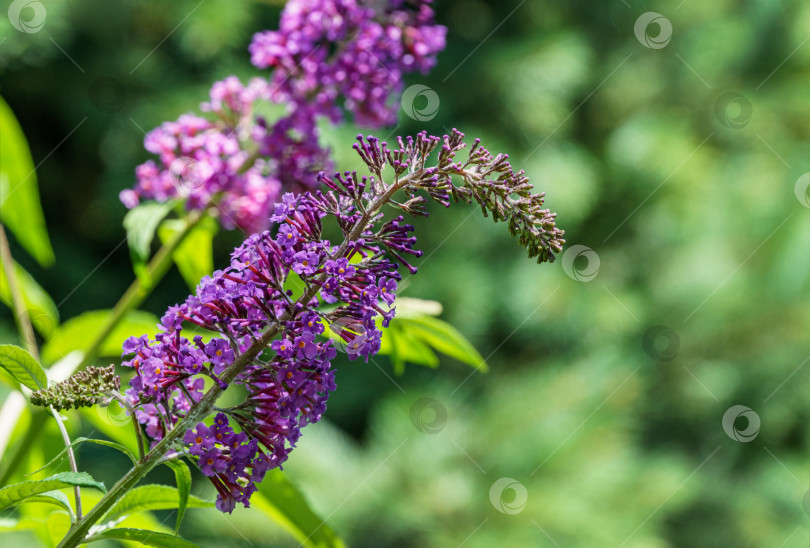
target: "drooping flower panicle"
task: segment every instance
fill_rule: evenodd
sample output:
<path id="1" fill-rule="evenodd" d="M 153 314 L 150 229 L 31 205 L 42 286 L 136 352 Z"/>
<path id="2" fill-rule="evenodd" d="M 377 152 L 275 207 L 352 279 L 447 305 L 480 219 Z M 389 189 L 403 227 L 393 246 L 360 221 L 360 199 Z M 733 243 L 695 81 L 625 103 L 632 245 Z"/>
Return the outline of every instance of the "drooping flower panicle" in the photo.
<path id="1" fill-rule="evenodd" d="M 246 505 L 266 471 L 283 463 L 299 438 L 303 426 L 320 420 L 335 384 L 331 362 L 340 348 L 352 359 L 360 356 L 366 359 L 380 350 L 381 330 L 393 319 L 400 265 L 413 274 L 417 270 L 409 261 L 422 254 L 414 248 L 413 228 L 400 216 L 386 219 L 380 209 L 387 204 L 410 214 L 426 214 L 424 203 L 428 197 L 446 206 L 453 200 L 477 201 L 485 213 L 505 222 L 537 261 L 552 261 L 564 242 L 551 212 L 541 208 L 544 196 L 531 194 L 532 188 L 523 172 L 514 172 L 505 155 L 492 156 L 476 139 L 466 160 L 455 158 L 464 147 L 463 134 L 455 131 L 441 139 L 423 134 L 400 140 L 395 150 L 373 137 L 359 138 L 355 148 L 372 174 L 362 177 L 353 172 L 318 177 L 327 190 L 298 195 L 285 194 L 270 218 L 275 228 L 250 236 L 232 254 L 229 267 L 201 280 L 195 295 L 168 310 L 161 320 L 161 332 L 151 341 L 147 336 L 129 339 L 124 347 L 125 363 L 137 371 L 127 394 L 148 434 L 157 441 L 165 436 L 200 402 L 207 377 L 218 391 L 233 383 L 242 385 L 247 393 L 244 403 L 219 411 L 211 427 L 202 422 L 182 434 L 186 449 L 218 489 L 218 508 L 230 512 L 238 501 Z M 343 235 L 338 245 L 324 238 L 324 223 L 333 223 Z M 428 155 L 439 147 L 437 164 L 427 167 Z M 194 333 L 194 328 L 216 333 L 212 339 Z M 386 182 L 382 171 L 392 167 L 394 179 Z M 329 326 L 333 338 L 325 337 L 325 326 Z"/>

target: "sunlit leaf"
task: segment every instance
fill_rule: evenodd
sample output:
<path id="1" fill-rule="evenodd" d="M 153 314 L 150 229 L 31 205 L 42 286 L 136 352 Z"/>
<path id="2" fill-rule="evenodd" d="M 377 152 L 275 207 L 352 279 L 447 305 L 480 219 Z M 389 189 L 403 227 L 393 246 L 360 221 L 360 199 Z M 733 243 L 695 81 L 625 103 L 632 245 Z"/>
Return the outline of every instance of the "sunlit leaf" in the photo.
<path id="1" fill-rule="evenodd" d="M 443 308 L 441 303 L 437 301 L 405 297 L 398 296 L 395 303 L 396 309 L 396 318 L 407 318 L 427 316 L 436 316 L 441 315 Z"/>
<path id="2" fill-rule="evenodd" d="M 396 317 L 383 332 L 379 354 L 388 356 L 397 374 L 403 374 L 406 362 L 436 368 L 439 364 L 439 360 L 435 353 L 422 341 L 401 327 L 402 321 Z"/>
<path id="3" fill-rule="evenodd" d="M 59 322 L 59 316 L 57 307 L 49 295 L 35 280 L 31 275 L 15 262 L 16 279 L 33 325 L 42 336 L 46 339 L 50 337 Z M 11 296 L 4 269 L 0 269 L 0 300 L 8 306 L 12 306 Z"/>
<path id="4" fill-rule="evenodd" d="M 410 335 L 421 340 L 432 348 L 442 353 L 458 360 L 484 372 L 489 370 L 484 359 L 470 342 L 457 330 L 449 324 L 436 318 L 427 316 L 407 318 L 400 319 L 400 327 Z"/>
<path id="5" fill-rule="evenodd" d="M 104 516 L 103 520 L 111 520 L 118 517 L 134 513 L 155 510 L 163 510 L 179 508 L 180 498 L 177 489 L 168 485 L 150 484 L 134 488 L 125 494 Z M 194 508 L 213 507 L 215 503 L 206 501 L 192 495 L 187 498 L 187 508 Z"/>
<path id="6" fill-rule="evenodd" d="M 85 539 L 84 543 L 89 543 L 102 540 L 114 539 L 139 542 L 143 545 L 158 548 L 198 548 L 198 545 L 173 535 L 152 531 L 138 529 L 124 528 L 119 528 L 115 529 L 109 529 Z"/>
<path id="7" fill-rule="evenodd" d="M 88 334 L 95 334 L 107 320 L 112 311 L 104 310 L 87 312 L 69 320 L 55 330 L 51 338 L 42 349 L 42 360 L 47 363 L 53 363 L 75 350 L 85 350 Z M 99 356 L 120 357 L 124 341 L 131 336 L 149 335 L 154 336 L 158 331 L 157 326 L 158 320 L 154 315 L 140 311 L 131 311 L 120 321 L 106 338 L 99 350 Z"/>
<path id="8" fill-rule="evenodd" d="M 259 485 L 259 492 L 254 494 L 251 499 L 251 506 L 256 508 L 285 529 L 303 546 L 307 548 L 345 548 L 345 544 L 329 526 L 313 511 L 300 491 L 290 482 L 282 471 L 276 469 L 268 472 L 265 478 Z"/>
<path id="9" fill-rule="evenodd" d="M 69 447 L 64 448 L 50 461 L 37 470 L 28 474 L 30 476 L 46 468 L 56 462 L 66 454 L 70 448 L 76 447 L 81 444 L 87 442 L 113 448 L 125 454 L 134 464 L 137 462 L 133 454 L 124 446 L 120 444 L 106 440 L 94 439 L 84 437 L 80 437 L 72 441 Z"/>
<path id="10" fill-rule="evenodd" d="M 92 427 L 129 450 L 133 454 L 137 449 L 137 439 L 132 427 L 131 419 L 123 408 L 115 402 L 111 402 L 107 407 L 97 406 L 89 408 L 83 408 L 79 410 L 83 420 L 89 422 Z"/>
<path id="11" fill-rule="evenodd" d="M 13 113 L 6 102 L 0 97 L 0 221 L 15 235 L 21 246 L 41 264 L 46 266 L 53 263 L 54 257 L 50 242 L 48 238 L 45 222 L 40 202 L 35 169 L 25 137 Z"/>
<path id="12" fill-rule="evenodd" d="M 31 496 L 25 499 L 23 502 L 28 503 L 43 503 L 57 506 L 65 510 L 70 517 L 72 522 L 74 519 L 74 512 L 66 495 L 60 491 L 54 490 Z"/>
<path id="13" fill-rule="evenodd" d="M 33 391 L 47 386 L 47 377 L 45 371 L 32 355 L 22 348 L 14 345 L 0 345 L 0 366 L 16 380 Z"/>
<path id="14" fill-rule="evenodd" d="M 218 229 L 216 221 L 210 217 L 205 217 L 194 226 L 174 252 L 173 258 L 183 278 L 193 291 L 203 276 L 211 274 L 214 270 L 213 263 L 213 241 Z M 185 228 L 186 220 L 171 219 L 163 222 L 158 229 L 158 237 L 164 245 Z"/>
<path id="15" fill-rule="evenodd" d="M 133 268 L 137 276 L 147 285 L 152 283 L 148 278 L 145 267 L 150 255 L 150 247 L 157 228 L 160 223 L 172 209 L 174 202 L 168 201 L 163 203 L 153 202 L 144 203 L 128 211 L 122 222 L 127 233 L 127 240 L 133 264 Z"/>
<path id="16" fill-rule="evenodd" d="M 63 472 L 41 480 L 23 482 L 11 485 L 0 489 L 0 510 L 19 503 L 29 497 L 57 489 L 73 486 L 88 487 L 96 488 L 103 492 L 106 492 L 104 484 L 93 479 L 91 475 L 85 472 Z"/>
<path id="17" fill-rule="evenodd" d="M 174 471 L 177 486 L 178 502 L 175 532 L 179 533 L 180 528 L 188 503 L 191 486 L 191 474 L 187 465 L 182 461 L 178 459 L 171 459 L 164 463 Z"/>

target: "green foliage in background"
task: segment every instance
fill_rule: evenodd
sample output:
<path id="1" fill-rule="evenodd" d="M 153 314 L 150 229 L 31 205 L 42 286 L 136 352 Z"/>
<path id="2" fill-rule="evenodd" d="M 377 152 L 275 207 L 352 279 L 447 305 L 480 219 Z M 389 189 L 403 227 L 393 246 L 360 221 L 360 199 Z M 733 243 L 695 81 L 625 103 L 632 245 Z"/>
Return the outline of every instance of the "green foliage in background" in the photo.
<path id="1" fill-rule="evenodd" d="M 810 488 L 810 402 L 807 396 L 810 268 L 810 211 L 796 197 L 795 182 L 810 169 L 807 88 L 810 72 L 810 6 L 801 1 L 640 2 L 485 2 L 481 0 L 438 0 L 439 20 L 449 27 L 449 46 L 432 75 L 411 80 L 434 89 L 442 101 L 436 118 L 418 122 L 402 114 L 397 134 L 461 128 L 506 151 L 547 196 L 570 245 L 587 245 L 599 255 L 600 269 L 592 282 L 575 282 L 561 267 L 537 269 L 499 228 L 464 207 L 442 213 L 419 238 L 426 255 L 405 294 L 442 302 L 444 319 L 478 348 L 461 356 L 440 348 L 453 334 L 419 331 L 438 353 L 418 353 L 413 363 L 447 365 L 438 369 L 399 366 L 402 357 L 366 364 L 341 362 L 326 421 L 307 430 L 283 474 L 292 486 L 264 492 L 254 508 L 226 515 L 189 504 L 180 534 L 202 546 L 296 546 L 303 541 L 359 547 L 620 546 L 645 548 L 691 546 L 806 547 L 810 523 L 801 502 Z M 36 175 L 56 263 L 47 270 L 49 247 L 16 237 L 15 258 L 43 287 L 21 275 L 48 364 L 70 355 L 73 330 L 94 322 L 83 310 L 108 310 L 133 276 L 116 193 L 132 184 L 134 166 L 143 160 L 142 132 L 195 107 L 213 81 L 228 74 L 251 75 L 244 52 L 252 33 L 276 25 L 277 8 L 265 2 L 180 1 L 46 2 L 49 20 L 39 34 L 20 34 L 2 20 L 0 91 L 16 115 L 40 167 Z M 2 538 L 10 545 L 53 544 L 70 522 L 68 514 L 50 514 L 51 500 L 0 515 L 0 529 L 22 525 L 30 532 Z M 129 465 L 124 455 L 84 443 L 77 458 L 109 486 Z M 662 49 L 645 48 L 632 31 L 637 18 L 648 10 L 662 13 L 673 25 L 672 41 Z M 733 405 L 747 405 L 761 417 L 761 431 L 751 443 L 736 442 L 723 432 L 723 414 Z M 122 422 L 112 406 L 67 422 L 73 436 L 115 438 Z M 204 266 L 188 265 L 168 278 L 146 302 L 142 314 L 158 314 L 187 293 L 186 279 Z M 525 485 L 527 505 L 515 514 L 502 513 L 489 490 L 503 476 Z M 131 514 L 119 527 L 173 532 L 177 516 L 171 509 Z M 679 343 L 673 359 L 654 359 L 643 337 L 657 324 L 673 330 Z M 739 93 L 752 107 L 750 120 L 734 129 L 716 109 L 727 92 Z M 43 444 L 29 452 L 27 469 L 37 469 L 61 451 L 56 425 L 47 425 Z M 354 161 L 344 144 L 363 128 L 345 127 L 325 134 L 341 166 Z M 281 526 L 277 510 L 291 489 L 308 502 L 295 521 Z M 213 266 L 221 264 L 242 235 L 221 233 L 214 239 Z M 92 91 L 103 77 L 116 81 L 123 92 L 102 99 Z M 14 342 L 13 317 L 0 316 L 0 342 Z M 149 480 L 174 485 L 174 471 L 162 466 Z M 20 441 L 34 419 L 27 412 L 11 437 Z M 211 499 L 202 482 L 194 482 L 193 496 Z M 134 451 L 134 439 L 116 440 Z M 421 348 L 408 336 L 408 351 Z"/>

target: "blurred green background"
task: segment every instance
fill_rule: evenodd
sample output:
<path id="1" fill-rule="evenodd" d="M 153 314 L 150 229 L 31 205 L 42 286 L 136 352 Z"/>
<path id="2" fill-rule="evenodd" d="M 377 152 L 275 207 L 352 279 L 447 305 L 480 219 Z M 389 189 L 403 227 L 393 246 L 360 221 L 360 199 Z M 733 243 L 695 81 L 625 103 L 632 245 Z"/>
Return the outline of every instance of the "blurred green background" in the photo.
<path id="1" fill-rule="evenodd" d="M 398 378 L 384 357 L 368 364 L 338 361 L 338 385 L 324 422 L 308 428 L 285 468 L 313 506 L 352 547 L 438 547 L 545 546 L 576 547 L 807 547 L 810 534 L 806 495 L 810 486 L 810 338 L 810 198 L 796 180 L 810 169 L 810 4 L 798 0 L 585 2 L 447 0 L 437 3 L 438 20 L 449 27 L 448 46 L 432 74 L 407 80 L 432 87 L 442 101 L 436 117 L 420 123 L 400 112 L 400 126 L 375 132 L 381 137 L 457 127 L 525 169 L 566 231 L 567 249 L 583 245 L 551 265 L 534 265 L 504 230 L 469 207 L 438 208 L 416 227 L 425 256 L 404 295 L 443 302 L 445 318 L 473 341 L 492 367 L 486 375 L 448 359 L 436 370 L 411 366 Z M 48 20 L 38 33 L 24 35 L 0 17 L 0 91 L 18 117 L 32 149 L 57 265 L 43 270 L 14 245 L 15 256 L 55 298 L 63 321 L 87 309 L 109 308 L 133 278 L 116 194 L 133 183 L 133 168 L 146 158 L 142 132 L 197 107 L 213 81 L 229 75 L 252 76 L 246 48 L 254 31 L 277 27 L 279 3 L 220 0 L 74 0 L 45 2 Z M 181 533 L 204 546 L 296 546 L 296 542 L 258 511 L 192 510 Z M 126 463 L 93 446 L 79 449 L 80 465 L 110 483 L 123 472 Z M 143 307 L 158 314 L 188 294 L 180 275 L 173 271 Z M 324 128 L 341 169 L 356 166 L 350 140 L 362 127 Z M 748 442 L 733 440 L 734 433 L 755 430 L 745 417 L 723 416 L 734 405 L 746 405 L 762 420 L 757 436 Z M 241 235 L 218 236 L 216 261 L 222 265 Z M 0 340 L 15 340 L 11 315 L 2 310 Z M 633 30 L 640 15 L 653 11 L 664 16 L 645 28 Z M 213 489 L 200 480 L 194 488 L 205 497 Z"/>

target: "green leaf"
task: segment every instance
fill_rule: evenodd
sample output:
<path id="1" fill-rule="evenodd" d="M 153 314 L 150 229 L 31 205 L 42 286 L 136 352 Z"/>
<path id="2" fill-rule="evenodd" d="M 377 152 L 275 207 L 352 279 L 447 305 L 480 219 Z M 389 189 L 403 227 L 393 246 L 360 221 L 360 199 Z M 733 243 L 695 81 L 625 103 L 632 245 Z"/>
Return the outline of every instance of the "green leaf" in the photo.
<path id="1" fill-rule="evenodd" d="M 399 326 L 410 335 L 421 340 L 434 349 L 484 372 L 488 370 L 486 362 L 471 343 L 459 332 L 449 324 L 436 318 L 428 316 L 399 319 Z"/>
<path id="2" fill-rule="evenodd" d="M 105 484 L 95 481 L 87 472 L 63 472 L 41 480 L 23 482 L 11 485 L 0 489 L 0 510 L 19 503 L 29 497 L 57 489 L 73 486 L 88 487 L 92 487 L 100 490 L 106 492 Z"/>
<path id="3" fill-rule="evenodd" d="M 173 208 L 173 201 L 161 202 L 150 202 L 142 204 L 130 210 L 124 217 L 123 225 L 126 230 L 128 243 L 135 273 L 142 282 L 147 286 L 151 284 L 145 266 L 149 258 L 151 244 L 157 228 L 160 223 Z"/>
<path id="4" fill-rule="evenodd" d="M 12 345 L 0 345 L 0 366 L 16 380 L 20 383 L 32 390 L 35 390 L 47 387 L 47 377 L 45 371 L 39 363 L 25 349 Z"/>
<path id="5" fill-rule="evenodd" d="M 58 310 L 54 302 L 44 289 L 37 283 L 33 277 L 18 264 L 14 262 L 16 278 L 33 325 L 46 340 L 50 337 L 59 322 Z M 0 269 L 0 300 L 11 308 L 12 304 L 10 291 L 4 269 Z"/>
<path id="6" fill-rule="evenodd" d="M 284 284 L 284 289 L 292 292 L 290 299 L 294 301 L 298 299 L 303 295 L 307 288 L 306 284 L 300 276 L 295 271 L 290 271 L 288 274 Z"/>
<path id="7" fill-rule="evenodd" d="M 35 168 L 26 139 L 13 113 L 6 102 L 0 97 L 0 220 L 16 237 L 21 246 L 43 266 L 50 266 L 54 260 L 53 251 L 48 237 L 43 213 L 41 208 Z"/>
<path id="8" fill-rule="evenodd" d="M 140 512 L 156 510 L 163 510 L 179 508 L 180 496 L 177 489 L 168 485 L 150 484 L 137 487 L 126 493 L 105 515 L 103 519 L 108 521 L 124 515 Z M 187 497 L 187 508 L 194 508 L 213 507 L 215 503 L 209 502 L 192 495 Z"/>
<path id="9" fill-rule="evenodd" d="M 443 308 L 442 304 L 437 301 L 398 296 L 396 300 L 396 318 L 410 318 L 426 316 L 437 316 L 441 315 Z"/>
<path id="10" fill-rule="evenodd" d="M 106 407 L 96 406 L 89 408 L 83 408 L 79 410 L 82 419 L 90 423 L 94 428 L 102 433 L 107 437 L 117 442 L 128 449 L 133 453 L 137 450 L 137 437 L 131 425 L 131 419 L 121 407 L 117 405 L 111 404 Z"/>
<path id="11" fill-rule="evenodd" d="M 303 546 L 307 548 L 345 548 L 345 544 L 329 526 L 310 507 L 302 494 L 287 478 L 281 470 L 276 469 L 267 473 L 264 480 L 259 484 L 259 492 L 252 495 L 251 506 L 256 508 L 285 529 Z"/>
<path id="12" fill-rule="evenodd" d="M 32 529 L 38 525 L 32 520 L 21 520 L 10 518 L 0 518 L 0 531 L 20 531 L 28 529 Z"/>
<path id="13" fill-rule="evenodd" d="M 200 548 L 196 544 L 173 535 L 157 532 L 139 529 L 125 528 L 119 528 L 115 529 L 109 529 L 85 539 L 83 543 L 88 543 L 103 540 L 113 539 L 139 542 L 143 545 L 158 548 Z"/>
<path id="14" fill-rule="evenodd" d="M 178 459 L 175 459 L 163 462 L 174 471 L 177 486 L 178 500 L 178 507 L 176 521 L 175 532 L 179 533 L 180 528 L 188 503 L 191 486 L 191 474 L 187 465 L 182 461 Z"/>
<path id="15" fill-rule="evenodd" d="M 435 353 L 423 342 L 405 329 L 400 326 L 401 322 L 397 322 L 396 318 L 390 322 L 389 329 L 383 331 L 383 338 L 389 336 L 391 341 L 390 350 L 390 355 L 396 374 L 404 374 L 405 363 L 408 362 L 433 368 L 437 368 L 439 364 L 439 360 Z"/>
<path id="16" fill-rule="evenodd" d="M 60 491 L 53 490 L 45 492 L 38 495 L 34 495 L 27 498 L 21 502 L 28 503 L 42 503 L 54 505 L 65 509 L 70 517 L 71 522 L 75 521 L 73 510 L 66 495 Z"/>
<path id="17" fill-rule="evenodd" d="M 123 453 L 130 458 L 134 465 L 137 461 L 132 453 L 125 446 L 111 441 L 81 437 L 74 440 L 69 447 L 64 448 L 50 461 L 37 470 L 26 475 L 29 476 L 35 474 L 43 470 L 59 460 L 64 455 L 68 452 L 69 449 L 77 446 L 85 442 L 88 442 L 113 448 Z"/>
<path id="18" fill-rule="evenodd" d="M 86 312 L 65 322 L 54 332 L 51 338 L 44 346 L 41 352 L 43 361 L 50 364 L 56 362 L 75 350 L 84 350 L 88 343 L 87 334 L 98 332 L 102 326 L 107 320 L 112 311 L 108 310 Z M 109 357 L 120 357 L 124 341 L 131 336 L 148 335 L 152 338 L 158 331 L 158 318 L 151 314 L 140 311 L 131 311 L 120 321 L 106 338 L 99 350 L 100 356 Z"/>
<path id="19" fill-rule="evenodd" d="M 210 275 L 214 271 L 213 262 L 213 241 L 218 229 L 216 221 L 210 217 L 205 217 L 194 226 L 174 252 L 172 257 L 184 279 L 193 291 L 204 275 Z M 168 242 L 186 227 L 186 220 L 171 219 L 163 222 L 158 229 L 159 240 L 164 244 Z"/>

